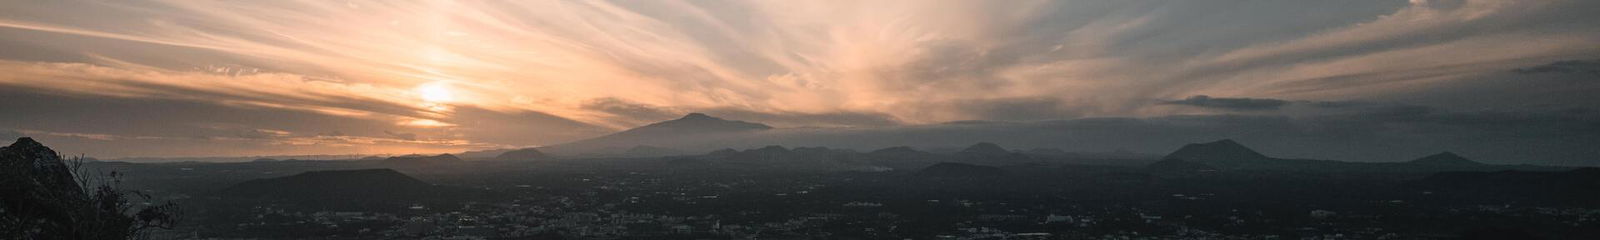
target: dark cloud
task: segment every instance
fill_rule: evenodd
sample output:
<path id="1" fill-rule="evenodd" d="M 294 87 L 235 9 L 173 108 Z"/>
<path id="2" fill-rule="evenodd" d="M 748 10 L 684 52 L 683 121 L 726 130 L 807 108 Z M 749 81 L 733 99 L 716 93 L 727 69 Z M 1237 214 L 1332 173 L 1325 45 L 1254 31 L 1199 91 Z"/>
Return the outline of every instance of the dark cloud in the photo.
<path id="1" fill-rule="evenodd" d="M 1543 65 L 1514 69 L 1512 72 L 1524 74 L 1540 74 L 1547 73 L 1570 74 L 1583 74 L 1596 76 L 1600 76 L 1600 59 L 1595 60 L 1569 60 L 1559 61 Z"/>
<path id="2" fill-rule="evenodd" d="M 1253 98 L 1215 98 L 1204 95 L 1196 95 L 1180 100 L 1172 100 L 1163 102 L 1162 104 L 1173 105 L 1182 105 L 1207 108 L 1228 110 L 1249 111 L 1277 110 L 1291 102 L 1277 99 Z"/>

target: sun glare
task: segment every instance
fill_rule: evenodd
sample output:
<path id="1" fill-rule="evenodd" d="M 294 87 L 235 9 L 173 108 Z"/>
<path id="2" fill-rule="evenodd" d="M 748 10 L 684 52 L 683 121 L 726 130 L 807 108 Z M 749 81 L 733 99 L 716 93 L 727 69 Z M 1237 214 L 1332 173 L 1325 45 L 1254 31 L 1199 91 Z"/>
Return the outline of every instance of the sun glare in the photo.
<path id="1" fill-rule="evenodd" d="M 415 90 L 420 97 L 425 101 L 431 103 L 439 103 L 453 101 L 455 100 L 455 96 L 447 83 L 441 82 L 434 82 L 418 86 Z"/>

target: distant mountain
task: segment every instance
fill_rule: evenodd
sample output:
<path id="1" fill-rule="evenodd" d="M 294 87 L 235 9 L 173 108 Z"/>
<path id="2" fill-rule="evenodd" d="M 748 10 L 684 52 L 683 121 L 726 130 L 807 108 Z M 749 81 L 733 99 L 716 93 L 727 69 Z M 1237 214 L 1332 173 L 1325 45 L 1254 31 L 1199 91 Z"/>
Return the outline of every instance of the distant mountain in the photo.
<path id="1" fill-rule="evenodd" d="M 979 156 L 1001 156 L 1013 153 L 1012 152 L 996 144 L 988 142 L 980 142 L 961 150 L 958 154 L 974 155 Z"/>
<path id="2" fill-rule="evenodd" d="M 914 170 L 921 169 L 948 158 L 946 156 L 923 151 L 907 146 L 899 146 L 880 149 L 869 152 L 865 154 L 868 161 L 880 166 L 888 167 L 897 170 Z"/>
<path id="3" fill-rule="evenodd" d="M 431 156 L 419 155 L 411 155 L 392 157 L 382 160 L 381 163 L 388 165 L 406 165 L 410 166 L 419 165 L 430 165 L 453 164 L 463 162 L 463 160 L 451 154 L 442 154 Z"/>
<path id="4" fill-rule="evenodd" d="M 920 177 L 947 178 L 986 178 L 1002 176 L 1006 174 L 1006 171 L 996 167 L 962 163 L 942 162 L 926 167 L 915 174 Z"/>
<path id="5" fill-rule="evenodd" d="M 488 149 L 486 150 L 468 151 L 455 154 L 458 157 L 465 159 L 491 159 L 510 151 L 517 150 L 515 149 Z"/>
<path id="6" fill-rule="evenodd" d="M 744 133 L 774 129 L 764 124 L 718 118 L 700 113 L 691 113 L 677 119 L 655 123 L 599 137 L 539 148 L 545 152 L 575 155 L 582 154 L 614 155 L 638 146 L 669 146 L 680 143 L 684 139 L 690 137 L 704 137 L 711 135 Z"/>
<path id="7" fill-rule="evenodd" d="M 1240 144 L 1230 139 L 1225 139 L 1217 141 L 1205 143 L 1187 144 L 1176 151 L 1167 155 L 1162 159 L 1178 159 L 1218 166 L 1232 166 L 1254 164 L 1272 160 L 1273 159 Z"/>
<path id="8" fill-rule="evenodd" d="M 1563 167 L 1523 165 L 1493 165 L 1479 163 L 1449 152 L 1432 155 L 1407 162 L 1352 162 L 1311 159 L 1289 159 L 1268 157 L 1232 140 L 1226 139 L 1207 143 L 1188 144 L 1176 151 L 1165 156 L 1163 160 L 1181 160 L 1185 162 L 1199 163 L 1221 170 L 1238 170 L 1242 169 L 1259 170 L 1324 171 L 1369 172 L 1432 172 L 1455 171 L 1497 171 L 1508 170 L 1555 171 L 1571 169 Z M 1167 162 L 1161 164 L 1168 165 L 1178 164 L 1180 162 Z"/>
<path id="9" fill-rule="evenodd" d="M 1468 159 L 1451 152 L 1444 152 L 1427 156 L 1409 161 L 1407 163 L 1426 165 L 1459 166 L 1469 166 L 1484 165 L 1484 164 L 1474 161 Z"/>
<path id="10" fill-rule="evenodd" d="M 997 144 L 986 142 L 980 142 L 964 149 L 954 154 L 955 160 L 964 163 L 998 166 L 1014 165 L 1034 162 L 1033 159 L 1025 154 L 1013 152 L 1002 147 Z"/>
<path id="11" fill-rule="evenodd" d="M 363 169 L 359 170 L 346 170 L 312 171 L 284 177 L 249 180 L 220 191 L 220 196 L 240 198 L 262 198 L 296 200 L 323 200 L 346 199 L 387 200 L 406 200 L 436 196 L 446 193 L 444 189 L 389 169 Z"/>
<path id="12" fill-rule="evenodd" d="M 525 148 L 505 152 L 498 155 L 493 159 L 499 160 L 514 161 L 537 160 L 549 159 L 551 157 L 535 148 Z"/>

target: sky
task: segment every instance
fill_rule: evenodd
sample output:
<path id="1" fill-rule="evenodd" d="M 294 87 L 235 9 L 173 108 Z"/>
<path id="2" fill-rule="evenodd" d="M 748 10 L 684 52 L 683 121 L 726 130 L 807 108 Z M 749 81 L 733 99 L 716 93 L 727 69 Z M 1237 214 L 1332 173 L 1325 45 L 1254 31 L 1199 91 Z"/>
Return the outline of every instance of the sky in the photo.
<path id="1" fill-rule="evenodd" d="M 1247 1 L 188 1 L 66 1 L 0 2 L 0 88 L 0 137 L 31 136 L 64 152 L 100 157 L 423 153 L 550 145 L 588 138 L 697 112 L 791 129 L 904 129 L 967 122 L 1031 123 L 1104 119 L 1129 119 L 1157 125 L 1138 129 L 1166 129 L 1184 124 L 1237 124 L 1225 121 L 1185 122 L 1171 119 L 1275 119 L 1288 126 L 1281 129 L 1319 137 L 1304 144 L 1350 145 L 1420 141 L 1461 142 L 1438 148 L 1507 147 L 1478 154 L 1531 162 L 1599 164 L 1594 151 L 1572 146 L 1600 142 L 1600 17 L 1600 1 L 1575 0 Z M 1264 130 L 1218 127 L 1217 137 L 1262 135 Z M 1288 147 L 1286 155 L 1311 155 Z M 1149 139 L 1167 136 L 1152 130 Z"/>

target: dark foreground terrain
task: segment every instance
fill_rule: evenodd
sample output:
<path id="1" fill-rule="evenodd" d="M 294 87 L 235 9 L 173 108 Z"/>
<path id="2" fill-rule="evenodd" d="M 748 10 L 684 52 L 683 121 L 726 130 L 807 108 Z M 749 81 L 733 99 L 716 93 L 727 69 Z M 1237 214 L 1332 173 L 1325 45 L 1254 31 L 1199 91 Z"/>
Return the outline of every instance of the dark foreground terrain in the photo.
<path id="1" fill-rule="evenodd" d="M 463 159 L 448 155 L 338 161 L 264 160 L 242 163 L 93 163 L 99 170 L 124 172 L 128 186 L 176 202 L 185 209 L 185 223 L 158 236 L 174 238 L 296 238 L 349 239 L 418 238 L 557 239 L 1195 239 L 1600 239 L 1600 171 L 1590 168 L 1488 165 L 1445 153 L 1405 163 L 1365 163 L 1269 158 L 1229 140 L 1186 146 L 1168 156 L 1125 159 L 1054 154 L 1049 151 L 1012 151 L 985 143 L 954 153 L 929 153 L 906 147 L 863 152 L 820 148 L 766 148 L 719 151 L 701 155 L 619 158 Z"/>

